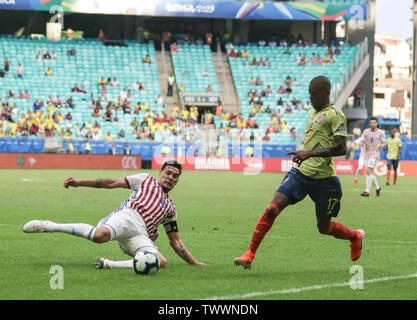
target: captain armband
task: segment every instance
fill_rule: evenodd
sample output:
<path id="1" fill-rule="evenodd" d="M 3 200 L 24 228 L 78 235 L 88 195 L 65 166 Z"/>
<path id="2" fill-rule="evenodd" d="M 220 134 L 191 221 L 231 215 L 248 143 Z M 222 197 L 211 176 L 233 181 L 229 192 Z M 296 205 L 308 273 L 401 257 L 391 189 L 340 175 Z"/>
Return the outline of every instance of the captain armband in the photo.
<path id="1" fill-rule="evenodd" d="M 170 222 L 163 224 L 164 228 L 166 232 L 167 233 L 174 232 L 178 232 L 177 222 L 175 221 L 171 221 L 173 222 Z"/>

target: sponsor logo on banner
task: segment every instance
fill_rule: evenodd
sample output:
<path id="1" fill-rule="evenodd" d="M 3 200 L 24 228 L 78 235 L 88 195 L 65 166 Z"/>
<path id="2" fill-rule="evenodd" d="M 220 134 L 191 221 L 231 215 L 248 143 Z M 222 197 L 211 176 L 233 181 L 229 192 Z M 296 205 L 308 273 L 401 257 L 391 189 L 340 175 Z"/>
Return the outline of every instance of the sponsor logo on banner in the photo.
<path id="1" fill-rule="evenodd" d="M 31 156 L 28 160 L 31 166 L 33 166 L 33 165 L 36 161 L 36 159 L 32 157 Z"/>
<path id="2" fill-rule="evenodd" d="M 350 161 L 336 160 L 335 162 L 334 160 L 336 173 L 351 174 L 355 173 L 354 163 Z"/>
<path id="3" fill-rule="evenodd" d="M 382 176 L 386 175 L 387 172 L 386 161 L 379 161 L 378 165 L 377 166 L 374 171 L 378 176 Z M 398 176 L 405 176 L 404 172 L 401 171 L 401 162 L 400 160 L 399 165 L 397 171 Z"/>
<path id="4" fill-rule="evenodd" d="M 125 169 L 138 169 L 136 163 L 136 157 L 128 156 L 124 156 L 122 159 L 122 168 Z"/>
<path id="5" fill-rule="evenodd" d="M 203 5 L 185 4 L 171 3 L 167 3 L 166 6 L 166 10 L 171 13 L 212 13 L 215 11 L 215 7 L 213 4 L 209 5 Z"/>
<path id="6" fill-rule="evenodd" d="M 281 172 L 288 172 L 292 169 L 295 164 L 293 160 L 292 159 L 286 160 L 288 159 L 283 159 L 285 160 L 281 160 Z"/>
<path id="7" fill-rule="evenodd" d="M 11 5 L 15 5 L 15 0 L 0 0 L 0 4 Z"/>
<path id="8" fill-rule="evenodd" d="M 229 158 L 212 158 L 199 157 L 195 158 L 195 169 L 198 170 L 230 170 L 230 163 Z"/>

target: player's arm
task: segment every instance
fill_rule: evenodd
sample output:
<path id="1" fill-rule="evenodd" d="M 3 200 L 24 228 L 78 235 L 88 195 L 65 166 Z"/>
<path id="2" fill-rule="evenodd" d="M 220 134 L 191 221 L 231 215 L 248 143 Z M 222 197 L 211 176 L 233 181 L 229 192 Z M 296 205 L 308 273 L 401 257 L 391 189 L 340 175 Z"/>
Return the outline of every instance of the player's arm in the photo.
<path id="1" fill-rule="evenodd" d="M 300 164 L 305 160 L 311 157 L 330 157 L 341 156 L 346 154 L 346 137 L 339 135 L 334 136 L 335 144 L 329 148 L 312 150 L 305 150 L 293 151 L 286 154 L 289 155 L 294 155 L 293 161 Z"/>
<path id="2" fill-rule="evenodd" d="M 125 178 L 99 178 L 95 179 L 83 180 L 76 179 L 72 177 L 68 177 L 64 182 L 64 185 L 62 185 L 66 188 L 71 187 L 80 187 L 103 188 L 108 189 L 119 188 L 129 188 L 128 184 L 126 182 Z"/>
<path id="3" fill-rule="evenodd" d="M 167 235 L 169 239 L 170 244 L 174 251 L 184 260 L 188 263 L 193 265 L 204 266 L 208 266 L 206 265 L 208 264 L 197 261 L 188 250 L 182 241 L 179 236 L 178 231 L 170 231 L 172 232 L 167 232 Z M 170 222 L 173 223 L 175 222 Z"/>

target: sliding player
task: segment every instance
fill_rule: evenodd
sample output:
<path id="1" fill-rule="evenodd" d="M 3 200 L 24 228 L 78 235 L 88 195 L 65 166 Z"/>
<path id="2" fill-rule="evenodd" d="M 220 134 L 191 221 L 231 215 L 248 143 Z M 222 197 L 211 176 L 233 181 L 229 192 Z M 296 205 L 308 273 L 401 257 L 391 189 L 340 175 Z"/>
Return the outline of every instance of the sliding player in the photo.
<path id="1" fill-rule="evenodd" d="M 31 220 L 23 226 L 23 231 L 27 233 L 54 232 L 61 232 L 84 238 L 96 243 L 104 243 L 115 239 L 124 253 L 134 257 L 138 251 L 146 251 L 154 253 L 158 257 L 161 269 L 166 267 L 166 259 L 158 250 L 154 243 L 158 235 L 158 225 L 163 224 L 171 246 L 180 257 L 190 264 L 205 266 L 206 264 L 196 260 L 187 249 L 178 234 L 177 223 L 177 212 L 173 202 L 167 194 L 177 185 L 182 169 L 181 164 L 175 161 L 166 161 L 162 167 L 157 180 L 145 172 L 120 178 L 112 178 L 85 180 L 78 180 L 71 177 L 65 180 L 64 187 L 82 187 L 105 188 L 109 189 L 118 188 L 132 189 L 133 191 L 130 197 L 122 203 L 120 207 L 99 222 L 97 227 L 82 223 L 57 224 L 49 220 Z M 133 268 L 133 259 L 122 261 L 114 261 L 98 258 L 96 268 Z"/>

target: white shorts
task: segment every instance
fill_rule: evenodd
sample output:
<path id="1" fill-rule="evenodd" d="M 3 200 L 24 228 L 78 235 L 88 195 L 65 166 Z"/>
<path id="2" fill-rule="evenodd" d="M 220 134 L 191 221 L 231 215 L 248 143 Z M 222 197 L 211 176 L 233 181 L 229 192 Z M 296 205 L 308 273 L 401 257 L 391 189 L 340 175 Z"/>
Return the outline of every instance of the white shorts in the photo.
<path id="1" fill-rule="evenodd" d="M 101 226 L 107 227 L 110 231 L 112 240 L 116 240 L 118 242 L 119 246 L 124 253 L 133 257 L 138 251 L 148 251 L 154 253 L 158 252 L 157 248 L 149 237 L 147 231 L 145 223 L 142 217 L 137 212 L 130 208 L 125 208 L 121 210 L 113 212 L 99 222 L 97 228 Z"/>
<path id="2" fill-rule="evenodd" d="M 367 160 L 367 162 L 366 167 L 371 169 L 375 169 L 377 166 L 379 162 L 379 158 L 375 157 L 376 158 L 371 158 Z"/>

